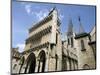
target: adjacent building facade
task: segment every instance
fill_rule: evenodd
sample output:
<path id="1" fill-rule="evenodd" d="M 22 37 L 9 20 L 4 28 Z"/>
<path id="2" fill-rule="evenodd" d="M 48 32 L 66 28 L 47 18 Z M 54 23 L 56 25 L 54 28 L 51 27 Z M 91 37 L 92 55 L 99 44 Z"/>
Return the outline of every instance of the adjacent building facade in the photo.
<path id="1" fill-rule="evenodd" d="M 68 29 L 65 30 L 67 30 L 66 37 L 67 37 L 66 39 L 62 41 L 61 38 L 60 25 L 61 25 L 60 21 L 58 17 L 58 13 L 56 8 L 53 8 L 45 18 L 34 25 L 29 29 L 29 36 L 26 40 L 24 51 L 18 59 L 18 63 L 17 60 L 15 63 L 15 59 L 16 58 L 12 59 L 12 73 L 26 73 L 43 72 L 60 71 L 70 70 L 87 69 L 95 69 L 96 67 L 95 63 L 96 57 L 96 40 L 95 35 L 96 37 L 96 31 L 94 26 L 93 30 L 89 33 L 83 32 L 81 32 L 77 34 L 73 31 L 73 24 L 71 20 L 69 22 Z M 17 62 L 17 68 L 14 68 L 14 66 Z"/>
<path id="2" fill-rule="evenodd" d="M 12 65 L 11 66 L 12 72 L 15 73 L 17 72 L 18 74 L 19 68 L 19 63 L 21 56 L 22 55 L 18 52 L 19 48 L 12 48 L 12 49 L 11 53 L 12 51 L 11 58 L 12 56 L 11 61 Z"/>

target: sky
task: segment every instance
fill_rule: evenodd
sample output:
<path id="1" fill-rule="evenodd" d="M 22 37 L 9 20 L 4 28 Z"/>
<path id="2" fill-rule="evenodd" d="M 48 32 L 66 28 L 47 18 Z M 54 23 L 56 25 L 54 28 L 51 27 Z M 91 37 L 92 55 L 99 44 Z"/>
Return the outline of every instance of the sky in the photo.
<path id="1" fill-rule="evenodd" d="M 58 16 L 61 22 L 61 27 L 60 25 L 61 33 L 65 34 L 65 32 L 67 32 L 68 25 L 69 21 L 69 19 L 72 19 L 72 21 L 74 28 L 74 30 L 77 34 L 79 30 L 79 21 L 78 19 L 80 15 L 80 17 L 81 23 L 83 27 L 86 32 L 90 32 L 92 29 L 96 24 L 96 8 L 95 6 L 83 5 L 79 5 L 63 4 L 44 3 L 28 2 L 21 2 L 13 0 L 12 3 L 12 47 L 19 47 L 19 52 L 22 52 L 24 47 L 25 47 L 25 41 L 28 37 L 28 29 L 34 25 L 36 23 L 40 21 L 45 17 L 47 16 L 50 10 L 54 7 L 56 7 L 58 11 Z M 63 39 L 63 36 L 62 37 Z"/>

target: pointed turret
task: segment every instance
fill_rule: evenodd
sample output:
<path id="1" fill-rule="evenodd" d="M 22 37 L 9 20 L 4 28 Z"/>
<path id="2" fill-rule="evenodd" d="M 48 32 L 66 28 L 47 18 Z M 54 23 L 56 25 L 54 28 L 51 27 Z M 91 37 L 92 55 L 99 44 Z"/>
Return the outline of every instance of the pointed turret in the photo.
<path id="1" fill-rule="evenodd" d="M 71 17 L 69 20 L 68 27 L 67 35 L 68 45 L 69 46 L 73 47 L 74 45 L 74 43 L 73 36 L 74 38 L 73 33 L 73 25 Z"/>
<path id="2" fill-rule="evenodd" d="M 73 35 L 73 26 L 72 19 L 70 19 L 69 22 L 68 27 L 67 36 Z"/>
<path id="3" fill-rule="evenodd" d="M 76 34 L 75 39 L 77 39 L 83 37 L 88 36 L 88 33 L 86 33 L 81 23 L 81 20 L 79 15 L 78 19 L 79 23 L 79 32 Z"/>
<path id="4" fill-rule="evenodd" d="M 56 7 L 54 6 L 50 11 L 48 15 L 50 15 L 55 9 L 57 11 Z"/>
<path id="5" fill-rule="evenodd" d="M 79 33 L 84 33 L 85 31 L 81 23 L 81 21 L 80 16 L 78 17 L 79 23 Z"/>

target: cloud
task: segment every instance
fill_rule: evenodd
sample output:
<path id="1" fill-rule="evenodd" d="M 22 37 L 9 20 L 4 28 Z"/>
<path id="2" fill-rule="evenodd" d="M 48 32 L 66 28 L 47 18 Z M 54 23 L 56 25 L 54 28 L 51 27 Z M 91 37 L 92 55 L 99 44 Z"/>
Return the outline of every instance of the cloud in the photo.
<path id="1" fill-rule="evenodd" d="M 66 33 L 63 33 L 61 36 L 61 38 L 63 41 L 67 39 Z"/>
<path id="2" fill-rule="evenodd" d="M 31 14 L 31 6 L 32 5 L 29 4 L 25 5 L 25 9 L 27 13 L 27 14 Z"/>
<path id="3" fill-rule="evenodd" d="M 38 7 L 38 6 L 33 8 L 37 9 L 37 11 L 33 11 L 35 10 L 33 9 L 31 4 L 21 3 L 24 7 L 27 14 L 35 17 L 37 21 L 38 20 L 41 20 L 48 15 L 49 11 L 46 9 L 40 9 L 40 7 Z"/>
<path id="4" fill-rule="evenodd" d="M 32 11 L 32 4 L 31 4 L 24 2 L 19 3 L 23 6 L 21 7 L 24 7 L 25 10 L 28 15 L 30 15 Z"/>
<path id="5" fill-rule="evenodd" d="M 61 9 L 58 9 L 59 19 L 62 20 L 63 20 L 64 16 L 61 12 Z"/>
<path id="6" fill-rule="evenodd" d="M 33 17 L 37 20 L 35 21 L 40 21 L 41 20 L 48 15 L 49 11 L 46 9 L 40 9 L 40 7 L 39 6 L 33 7 L 32 8 L 32 4 L 30 4 L 22 3 L 23 7 L 24 5 L 25 10 L 28 15 L 35 16 Z M 61 13 L 61 9 L 58 9 L 59 17 L 60 20 L 62 21 L 64 17 L 65 16 Z M 35 8 L 36 10 L 37 11 L 34 10 Z M 33 10 L 33 8 L 34 8 L 34 9 Z"/>
<path id="7" fill-rule="evenodd" d="M 24 50 L 25 45 L 26 44 L 20 43 L 15 46 L 18 47 L 19 47 L 19 52 L 23 52 Z"/>
<path id="8" fill-rule="evenodd" d="M 36 16 L 37 20 L 41 20 L 48 15 L 49 11 L 48 13 L 48 10 L 44 9 L 42 10 L 41 10 L 38 12 L 34 12 L 35 16 Z"/>
<path id="9" fill-rule="evenodd" d="M 59 17 L 60 20 L 63 20 L 64 16 L 65 15 L 60 14 Z"/>

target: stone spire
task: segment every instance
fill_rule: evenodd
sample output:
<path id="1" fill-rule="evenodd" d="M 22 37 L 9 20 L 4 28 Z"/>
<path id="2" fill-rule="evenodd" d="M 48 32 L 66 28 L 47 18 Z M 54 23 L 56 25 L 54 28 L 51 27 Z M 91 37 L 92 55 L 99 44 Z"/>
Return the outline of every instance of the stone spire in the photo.
<path id="1" fill-rule="evenodd" d="M 84 33 L 85 32 L 83 26 L 82 27 L 80 16 L 78 17 L 79 23 L 79 33 Z"/>
<path id="2" fill-rule="evenodd" d="M 55 6 L 50 10 L 49 15 L 55 10 L 56 10 L 56 6 Z"/>
<path id="3" fill-rule="evenodd" d="M 72 19 L 70 17 L 68 27 L 67 36 L 74 34 L 73 33 L 73 26 Z"/>

